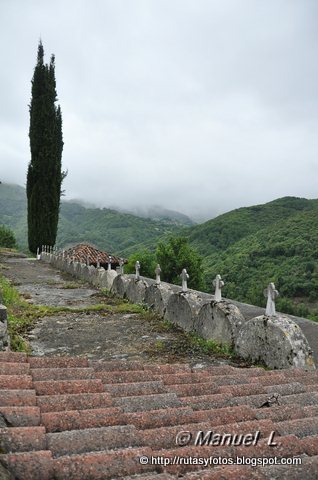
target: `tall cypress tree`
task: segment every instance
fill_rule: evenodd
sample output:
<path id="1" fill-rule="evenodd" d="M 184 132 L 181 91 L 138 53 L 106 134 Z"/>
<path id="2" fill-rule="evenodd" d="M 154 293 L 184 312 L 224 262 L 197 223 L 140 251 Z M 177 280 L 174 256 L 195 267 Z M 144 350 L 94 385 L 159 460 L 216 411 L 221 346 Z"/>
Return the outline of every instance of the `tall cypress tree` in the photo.
<path id="1" fill-rule="evenodd" d="M 30 252 L 35 253 L 38 247 L 45 245 L 53 246 L 56 240 L 59 212 L 62 182 L 66 174 L 61 168 L 63 144 L 62 129 L 62 118 L 60 106 L 55 105 L 57 99 L 55 75 L 55 59 L 52 55 L 49 65 L 44 63 L 44 50 L 41 41 L 39 42 L 37 60 L 32 81 L 32 91 L 30 109 L 30 125 L 29 132 L 31 155 L 27 176 L 28 224 L 28 239 Z"/>

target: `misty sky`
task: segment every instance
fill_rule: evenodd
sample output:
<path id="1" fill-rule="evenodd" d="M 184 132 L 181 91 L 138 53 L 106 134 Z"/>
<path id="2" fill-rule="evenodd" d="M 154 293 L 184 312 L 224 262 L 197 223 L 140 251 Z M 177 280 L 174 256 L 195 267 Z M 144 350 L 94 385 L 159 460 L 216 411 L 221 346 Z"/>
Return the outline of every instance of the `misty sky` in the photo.
<path id="1" fill-rule="evenodd" d="M 47 63 L 55 53 L 58 98 L 62 109 L 64 142 L 63 165 L 70 172 L 64 184 L 67 199 L 81 198 L 101 206 L 125 207 L 159 205 L 191 215 L 208 217 L 235 208 L 264 202 L 288 195 L 317 198 L 318 172 L 318 2 L 314 0 L 75 0 L 0 0 L 1 63 L 0 86 L 0 180 L 25 185 L 30 152 L 28 135 L 31 82 L 36 61 L 38 41 L 42 38 Z"/>

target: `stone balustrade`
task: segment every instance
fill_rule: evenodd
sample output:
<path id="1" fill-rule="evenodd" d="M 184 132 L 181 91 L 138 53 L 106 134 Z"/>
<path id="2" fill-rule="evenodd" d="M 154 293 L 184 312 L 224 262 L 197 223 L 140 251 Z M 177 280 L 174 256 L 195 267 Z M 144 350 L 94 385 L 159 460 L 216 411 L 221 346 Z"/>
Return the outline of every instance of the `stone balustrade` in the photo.
<path id="1" fill-rule="evenodd" d="M 297 368 L 315 369 L 313 356 L 307 340 L 299 326 L 288 317 L 276 314 L 274 302 L 277 295 L 274 284 L 270 284 L 264 293 L 268 296 L 267 308 L 264 316 L 256 317 L 246 321 L 239 308 L 228 300 L 221 298 L 221 289 L 224 284 L 218 275 L 213 283 L 216 288 L 215 295 L 210 295 L 205 293 L 187 289 L 187 279 L 185 270 L 182 277 L 183 287 L 160 282 L 160 266 L 156 270 L 156 280 L 143 277 L 139 275 L 140 265 L 136 264 L 136 274 L 122 274 L 110 269 L 98 268 L 70 260 L 64 256 L 46 252 L 42 252 L 39 256 L 41 260 L 48 262 L 60 269 L 97 287 L 106 289 L 135 303 L 142 303 L 147 305 L 167 320 L 181 327 L 187 332 L 194 331 L 199 335 L 207 340 L 212 339 L 220 343 L 228 345 L 241 357 L 252 362 L 261 363 L 271 368 Z"/>

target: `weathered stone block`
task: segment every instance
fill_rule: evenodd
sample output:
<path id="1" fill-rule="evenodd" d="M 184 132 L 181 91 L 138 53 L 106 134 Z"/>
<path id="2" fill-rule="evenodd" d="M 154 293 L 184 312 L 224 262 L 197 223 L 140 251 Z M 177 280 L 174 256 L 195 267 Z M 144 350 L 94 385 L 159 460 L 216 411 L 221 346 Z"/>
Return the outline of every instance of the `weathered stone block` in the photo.
<path id="1" fill-rule="evenodd" d="M 100 280 L 100 287 L 109 290 L 111 290 L 114 281 L 117 277 L 118 275 L 116 271 L 114 270 L 104 270 L 104 272 L 101 277 Z"/>
<path id="2" fill-rule="evenodd" d="M 62 269 L 62 265 L 61 258 L 60 256 L 57 256 L 55 262 L 55 266 L 54 264 L 55 268 L 62 270 L 60 269 Z"/>
<path id="3" fill-rule="evenodd" d="M 81 263 L 79 262 L 74 262 L 73 265 L 73 273 L 75 277 L 80 278 L 81 274 L 82 266 L 81 268 Z"/>
<path id="4" fill-rule="evenodd" d="M 130 281 L 135 279 L 135 276 L 131 274 L 132 275 L 119 275 L 114 279 L 111 290 L 117 295 L 123 298 L 126 298 L 126 292 Z"/>
<path id="5" fill-rule="evenodd" d="M 126 295 L 127 299 L 133 303 L 144 303 L 147 288 L 149 287 L 150 283 L 153 280 L 146 278 L 148 279 L 146 279 L 142 277 L 141 276 L 139 280 L 133 279 L 131 279 L 127 286 Z"/>
<path id="6" fill-rule="evenodd" d="M 245 322 L 245 320 L 238 307 L 225 300 L 217 302 L 213 300 L 212 301 L 202 306 L 199 312 L 197 321 L 194 326 L 197 333 L 205 339 L 212 339 L 224 344 L 227 344 L 233 347 L 239 331 Z"/>
<path id="7" fill-rule="evenodd" d="M 102 266 L 101 268 L 96 268 L 95 275 L 95 277 L 93 278 L 91 283 L 96 287 L 100 287 L 100 283 L 102 276 L 105 272 L 105 270 Z"/>
<path id="8" fill-rule="evenodd" d="M 89 283 L 93 283 L 93 281 L 95 277 L 96 273 L 96 269 L 94 265 L 90 265 L 89 267 L 88 265 L 88 279 Z"/>
<path id="9" fill-rule="evenodd" d="M 86 281 L 87 283 L 89 280 L 89 267 L 86 265 L 85 264 L 82 268 L 82 274 L 81 272 L 82 278 L 82 279 Z"/>
<path id="10" fill-rule="evenodd" d="M 264 363 L 268 367 L 274 369 L 292 368 L 293 367 L 311 369 L 315 369 L 315 365 L 310 347 L 301 329 L 298 325 L 285 315 L 265 316 L 254 317 L 245 323 L 239 332 L 235 345 L 235 350 L 239 356 L 247 360 L 254 362 Z"/>
<path id="11" fill-rule="evenodd" d="M 7 309 L 4 305 L 0 305 L 0 322 L 5 323 L 7 322 Z"/>
<path id="12" fill-rule="evenodd" d="M 194 330 L 194 326 L 197 321 L 197 317 L 200 310 L 204 304 L 211 300 L 211 296 L 205 295 L 204 294 L 200 295 L 195 292 L 189 291 L 185 293 L 183 292 L 175 293 L 169 298 L 166 310 L 165 318 L 171 322 L 178 325 L 188 332 Z"/>
<path id="13" fill-rule="evenodd" d="M 150 285 L 146 290 L 144 301 L 147 305 L 162 316 L 164 316 L 166 311 L 167 306 L 170 296 L 177 292 L 178 290 L 181 291 L 180 287 L 173 287 L 172 285 L 165 283 L 158 284 L 160 285 L 154 284 Z"/>
<path id="14" fill-rule="evenodd" d="M 71 259 L 67 259 L 64 263 L 63 268 L 64 271 L 68 273 L 72 274 L 73 270 L 74 272 L 73 261 L 72 263 Z"/>
<path id="15" fill-rule="evenodd" d="M 7 308 L 3 305 L 0 304 L 0 350 L 5 350 L 10 347 L 9 346 L 9 339 L 7 325 Z"/>

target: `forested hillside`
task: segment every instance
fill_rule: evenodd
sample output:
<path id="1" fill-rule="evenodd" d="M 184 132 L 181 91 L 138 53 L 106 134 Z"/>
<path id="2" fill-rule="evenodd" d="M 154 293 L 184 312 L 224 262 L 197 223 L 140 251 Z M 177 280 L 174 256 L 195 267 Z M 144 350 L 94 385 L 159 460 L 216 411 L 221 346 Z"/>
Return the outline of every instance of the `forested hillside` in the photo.
<path id="1" fill-rule="evenodd" d="M 143 218 L 109 209 L 89 209 L 85 208 L 80 205 L 69 202 L 64 202 L 61 206 L 60 219 L 57 242 L 58 246 L 65 246 L 70 243 L 87 242 L 93 243 L 100 248 L 118 254 L 122 254 L 126 256 L 143 247 L 153 247 L 162 236 L 178 234 L 184 228 L 173 224 L 169 221 L 154 221 L 149 219 Z"/>
<path id="2" fill-rule="evenodd" d="M 281 297 L 278 301 L 278 308 L 287 312 L 301 315 L 318 314 L 318 200 L 309 200 L 291 197 L 285 197 L 263 205 L 234 210 L 205 223 L 194 227 L 189 232 L 189 238 L 192 243 L 204 257 L 204 267 L 207 289 L 211 289 L 212 280 L 218 272 L 226 282 L 222 293 L 227 297 L 259 305 L 266 305 L 262 290 L 272 280 L 280 292 Z"/>
<path id="3" fill-rule="evenodd" d="M 159 239 L 167 235 L 178 235 L 185 227 L 179 218 L 174 219 L 170 217 L 154 220 L 120 212 L 111 209 L 87 208 L 76 202 L 63 201 L 61 205 L 58 230 L 57 247 L 64 247 L 70 244 L 85 242 L 94 243 L 97 247 L 115 254 L 128 255 L 141 247 L 154 247 Z M 15 234 L 18 245 L 23 249 L 27 249 L 26 195 L 23 187 L 1 183 L 0 188 L 0 223 L 12 228 Z"/>

